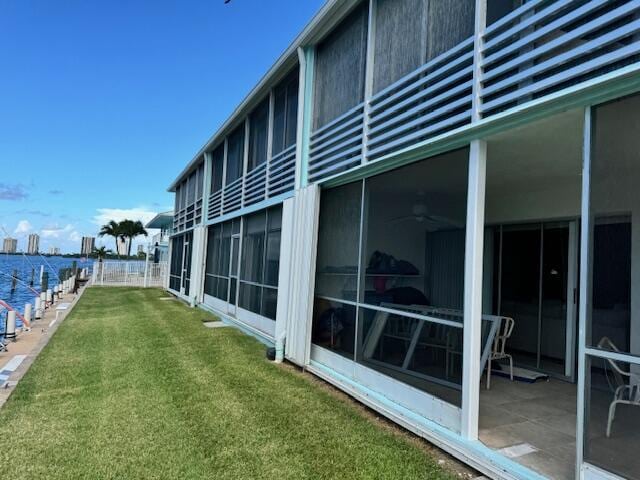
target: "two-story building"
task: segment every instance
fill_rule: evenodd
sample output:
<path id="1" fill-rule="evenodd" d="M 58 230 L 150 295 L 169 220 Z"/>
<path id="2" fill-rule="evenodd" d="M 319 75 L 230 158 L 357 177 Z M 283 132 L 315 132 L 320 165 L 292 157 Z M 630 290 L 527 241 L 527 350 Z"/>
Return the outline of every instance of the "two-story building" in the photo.
<path id="1" fill-rule="evenodd" d="M 176 197 L 171 250 L 169 291 L 193 304 L 213 312 L 276 349 L 279 356 L 301 366 L 492 478 L 640 479 L 640 245 L 640 0 L 329 0 L 170 186 Z"/>

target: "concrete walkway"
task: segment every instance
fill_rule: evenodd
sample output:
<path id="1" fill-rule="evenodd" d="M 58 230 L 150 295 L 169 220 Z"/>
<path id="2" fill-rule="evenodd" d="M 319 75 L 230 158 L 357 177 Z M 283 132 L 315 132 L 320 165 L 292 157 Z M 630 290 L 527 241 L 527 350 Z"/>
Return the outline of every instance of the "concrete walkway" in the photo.
<path id="1" fill-rule="evenodd" d="M 28 370 L 36 358 L 48 342 L 60 325 L 69 314 L 87 287 L 82 287 L 77 295 L 70 293 L 65 295 L 45 311 L 43 317 L 37 320 L 32 320 L 30 331 L 17 330 L 17 336 L 15 341 L 8 340 L 8 352 L 0 352 L 0 400 L 0 408 L 4 405 L 14 390 L 15 386 Z M 64 303 L 69 304 L 67 309 L 56 311 L 56 307 Z M 58 316 L 56 321 L 56 313 Z"/>

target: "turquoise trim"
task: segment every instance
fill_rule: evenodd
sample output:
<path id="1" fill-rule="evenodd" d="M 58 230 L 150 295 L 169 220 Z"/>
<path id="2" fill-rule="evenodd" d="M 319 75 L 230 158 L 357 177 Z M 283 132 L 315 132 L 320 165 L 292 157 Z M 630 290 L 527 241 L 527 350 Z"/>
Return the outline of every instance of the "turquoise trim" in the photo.
<path id="1" fill-rule="evenodd" d="M 253 329 L 249 328 L 241 322 L 225 313 L 219 311 L 203 303 L 198 303 L 196 306 L 201 309 L 211 313 L 219 317 L 222 322 L 239 330 L 243 333 L 256 339 L 268 347 L 275 347 L 275 340 Z"/>
<path id="2" fill-rule="evenodd" d="M 511 476 L 524 480 L 547 480 L 545 477 L 522 465 L 507 458 L 478 441 L 469 441 L 452 431 L 390 400 L 381 394 L 362 385 L 326 366 L 311 359 L 309 365 L 342 383 L 347 385 L 360 394 L 369 398 L 391 412 L 397 412 L 398 416 L 403 417 L 418 429 L 428 434 L 432 434 L 441 441 L 453 447 L 462 454 L 492 470 L 498 469 L 506 472 Z"/>
<path id="3" fill-rule="evenodd" d="M 374 175 L 427 158 L 468 146 L 471 141 L 481 139 L 487 140 L 490 136 L 522 126 L 544 118 L 570 110 L 599 104 L 632 94 L 640 91 L 640 63 L 634 64 L 563 90 L 512 108 L 508 110 L 424 141 L 354 168 L 349 171 L 326 178 L 320 182 L 323 186 L 332 187 L 341 185 Z"/>
<path id="4" fill-rule="evenodd" d="M 314 82 L 315 72 L 315 49 L 311 47 L 304 48 L 305 62 L 304 92 L 303 105 L 302 134 L 301 155 L 301 169 L 300 188 L 304 187 L 308 185 L 308 170 L 309 162 L 310 140 L 312 123 L 313 105 Z"/>

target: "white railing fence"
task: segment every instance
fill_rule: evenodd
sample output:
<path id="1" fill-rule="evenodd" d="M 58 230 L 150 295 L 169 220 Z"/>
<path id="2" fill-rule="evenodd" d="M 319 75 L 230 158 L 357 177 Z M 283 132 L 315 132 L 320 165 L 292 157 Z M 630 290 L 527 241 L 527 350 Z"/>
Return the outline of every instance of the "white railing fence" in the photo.
<path id="1" fill-rule="evenodd" d="M 165 285 L 168 272 L 168 262 L 163 262 L 155 263 L 148 261 L 105 261 L 101 262 L 95 262 L 93 267 L 92 284 L 98 286 L 125 286 L 148 287 L 162 287 Z"/>

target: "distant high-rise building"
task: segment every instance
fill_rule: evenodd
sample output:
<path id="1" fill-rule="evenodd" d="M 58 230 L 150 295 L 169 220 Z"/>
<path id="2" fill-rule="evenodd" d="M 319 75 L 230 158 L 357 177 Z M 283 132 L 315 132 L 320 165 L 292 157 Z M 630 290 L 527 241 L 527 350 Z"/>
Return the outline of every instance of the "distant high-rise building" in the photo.
<path id="1" fill-rule="evenodd" d="M 49 255 L 60 255 L 60 249 L 59 247 L 55 247 L 51 246 L 50 248 L 49 246 Z"/>
<path id="2" fill-rule="evenodd" d="M 95 237 L 82 237 L 81 244 L 81 255 L 87 255 L 92 254 L 95 248 Z"/>
<path id="3" fill-rule="evenodd" d="M 27 253 L 31 255 L 34 255 L 39 253 L 39 235 L 37 234 L 30 234 L 28 237 L 28 244 Z"/>
<path id="4" fill-rule="evenodd" d="M 118 237 L 116 242 L 118 255 L 122 256 L 126 256 L 128 252 L 128 248 L 129 240 L 123 240 L 119 237 Z"/>
<path id="5" fill-rule="evenodd" d="M 16 239 L 8 237 L 4 239 L 3 244 L 3 252 L 6 253 L 16 253 L 17 249 L 17 239 Z"/>
<path id="6" fill-rule="evenodd" d="M 143 254 L 144 252 L 144 246 L 143 244 L 139 244 L 137 247 L 137 251 L 138 255 Z"/>

